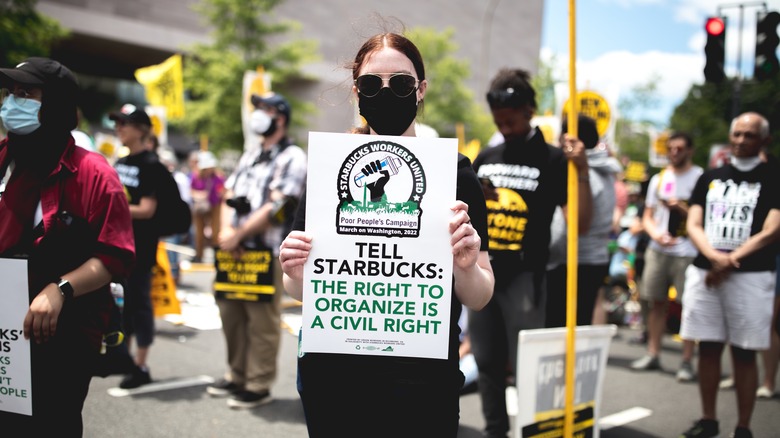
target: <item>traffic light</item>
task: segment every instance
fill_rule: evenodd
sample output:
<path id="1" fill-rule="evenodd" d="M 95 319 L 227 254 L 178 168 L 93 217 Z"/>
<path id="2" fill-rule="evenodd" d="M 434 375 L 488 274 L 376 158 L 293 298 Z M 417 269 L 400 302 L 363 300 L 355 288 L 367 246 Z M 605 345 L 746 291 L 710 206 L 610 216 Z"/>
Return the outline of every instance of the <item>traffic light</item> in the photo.
<path id="1" fill-rule="evenodd" d="M 725 77 L 724 67 L 725 55 L 725 40 L 726 22 L 725 17 L 710 17 L 706 20 L 705 29 L 707 36 L 707 41 L 705 47 L 705 53 L 706 61 L 704 71 L 705 81 L 708 82 L 718 83 L 722 82 Z"/>
<path id="2" fill-rule="evenodd" d="M 780 19 L 780 13 L 773 11 L 771 12 L 759 12 L 757 18 L 754 77 L 757 80 L 762 81 L 776 76 L 780 70 L 780 64 L 778 63 L 777 48 L 780 41 L 777 30 Z"/>

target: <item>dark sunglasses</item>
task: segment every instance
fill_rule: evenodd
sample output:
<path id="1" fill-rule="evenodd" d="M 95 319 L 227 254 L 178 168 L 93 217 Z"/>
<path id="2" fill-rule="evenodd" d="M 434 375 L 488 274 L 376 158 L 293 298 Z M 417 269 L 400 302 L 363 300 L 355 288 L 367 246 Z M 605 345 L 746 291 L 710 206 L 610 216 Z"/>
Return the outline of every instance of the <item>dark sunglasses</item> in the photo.
<path id="1" fill-rule="evenodd" d="M 403 73 L 392 74 L 387 81 L 389 87 L 393 94 L 400 98 L 406 97 L 413 93 L 418 88 L 418 82 L 413 75 Z M 380 92 L 384 85 L 384 81 L 380 76 L 373 74 L 364 74 L 355 79 L 354 83 L 359 93 L 366 97 L 374 97 Z"/>
<path id="2" fill-rule="evenodd" d="M 519 94 L 512 88 L 508 88 L 506 89 L 489 91 L 486 96 L 489 104 L 492 107 L 496 106 L 501 107 L 511 106 L 514 107 L 522 105 L 521 98 Z"/>

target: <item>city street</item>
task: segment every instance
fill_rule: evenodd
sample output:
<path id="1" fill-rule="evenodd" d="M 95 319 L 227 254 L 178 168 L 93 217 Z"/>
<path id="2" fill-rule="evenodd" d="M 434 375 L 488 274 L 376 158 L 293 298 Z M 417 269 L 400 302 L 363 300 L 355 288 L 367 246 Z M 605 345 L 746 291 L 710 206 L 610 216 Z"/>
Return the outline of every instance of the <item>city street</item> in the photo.
<path id="1" fill-rule="evenodd" d="M 284 319 L 286 323 L 279 360 L 279 377 L 272 391 L 274 402 L 252 410 L 231 410 L 223 399 L 210 397 L 205 391 L 206 385 L 225 371 L 225 348 L 216 307 L 210 292 L 210 283 L 214 274 L 206 267 L 184 271 L 179 292 L 182 308 L 180 321 L 170 318 L 158 319 L 156 340 L 150 352 L 150 365 L 153 383 L 127 393 L 117 388 L 121 376 L 94 379 L 83 412 L 85 428 L 84 436 L 88 438 L 120 437 L 129 438 L 184 437 L 201 438 L 261 436 L 271 438 L 307 437 L 302 410 L 296 390 L 296 332 L 300 318 L 300 306 L 292 299 L 285 299 Z M 644 347 L 627 342 L 638 332 L 622 326 L 611 345 L 601 405 L 602 436 L 607 438 L 638 437 L 676 437 L 701 415 L 696 383 L 677 383 L 674 377 L 680 358 L 680 344 L 670 337 L 666 337 L 662 357 L 663 371 L 636 373 L 628 369 L 629 362 L 643 354 Z M 755 438 L 780 438 L 780 398 L 757 401 L 752 424 Z M 480 438 L 483 425 L 479 396 L 474 392 L 461 397 L 461 426 L 458 436 L 464 438 Z M 735 393 L 730 389 L 722 389 L 719 394 L 718 407 L 722 436 L 728 436 L 736 422 Z M 724 374 L 730 370 L 728 354 L 724 356 Z"/>

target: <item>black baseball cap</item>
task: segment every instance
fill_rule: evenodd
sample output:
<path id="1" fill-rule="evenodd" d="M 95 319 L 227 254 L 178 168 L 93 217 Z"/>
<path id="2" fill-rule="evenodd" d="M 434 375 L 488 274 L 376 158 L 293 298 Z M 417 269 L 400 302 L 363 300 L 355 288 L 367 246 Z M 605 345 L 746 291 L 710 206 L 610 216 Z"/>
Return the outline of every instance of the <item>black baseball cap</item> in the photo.
<path id="1" fill-rule="evenodd" d="M 152 125 L 151 120 L 146 112 L 132 104 L 126 104 L 121 107 L 120 111 L 110 113 L 109 118 L 114 121 L 120 120 L 138 125 L 145 125 L 151 127 Z"/>
<path id="2" fill-rule="evenodd" d="M 30 57 L 20 63 L 13 68 L 0 68 L 0 87 L 5 88 L 10 88 L 16 83 L 48 89 L 55 89 L 64 95 L 77 94 L 78 90 L 78 82 L 73 74 L 68 68 L 56 61 L 48 58 L 36 57 Z"/>
<path id="3" fill-rule="evenodd" d="M 274 93 L 270 93 L 262 96 L 255 94 L 251 95 L 251 102 L 256 108 L 263 104 L 274 108 L 281 114 L 285 115 L 288 123 L 290 122 L 291 108 L 287 100 L 280 95 Z"/>

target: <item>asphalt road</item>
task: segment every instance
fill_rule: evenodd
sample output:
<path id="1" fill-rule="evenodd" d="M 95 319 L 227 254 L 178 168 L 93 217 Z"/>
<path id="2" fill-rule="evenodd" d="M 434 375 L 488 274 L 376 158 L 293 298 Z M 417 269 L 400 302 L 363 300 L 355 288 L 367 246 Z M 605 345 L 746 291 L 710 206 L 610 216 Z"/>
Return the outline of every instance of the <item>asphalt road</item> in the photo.
<path id="1" fill-rule="evenodd" d="M 83 412 L 85 428 L 84 436 L 90 438 L 136 438 L 179 437 L 204 438 L 260 436 L 270 438 L 291 438 L 307 436 L 302 410 L 295 387 L 296 369 L 296 337 L 288 330 L 283 336 L 279 358 L 279 378 L 272 391 L 274 402 L 252 410 L 234 410 L 227 407 L 225 399 L 211 397 L 204 391 L 208 382 L 221 376 L 225 370 L 225 345 L 219 325 L 218 312 L 209 291 L 213 273 L 207 270 L 191 270 L 183 273 L 180 294 L 183 312 L 181 320 L 157 319 L 157 339 L 151 350 L 149 361 L 154 383 L 131 394 L 116 394 L 121 375 L 94 379 Z M 643 354 L 644 348 L 627 342 L 638 332 L 622 326 L 611 344 L 601 406 L 602 437 L 615 438 L 676 437 L 701 415 L 696 383 L 681 384 L 675 381 L 674 374 L 680 359 L 680 344 L 667 335 L 662 358 L 663 371 L 636 373 L 628 369 L 629 362 Z M 753 430 L 756 438 L 780 438 L 780 398 L 757 402 L 753 417 Z M 461 396 L 461 425 L 458 438 L 480 438 L 484 425 L 479 397 L 475 392 Z M 734 390 L 720 390 L 718 405 L 722 436 L 728 436 L 737 421 Z M 285 319 L 294 327 L 301 309 L 294 300 L 286 299 Z M 723 356 L 724 373 L 729 371 L 728 355 Z"/>

